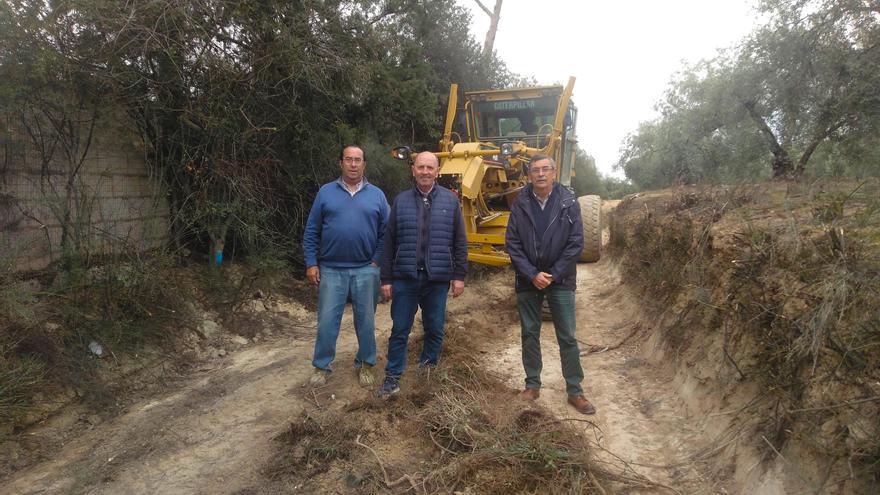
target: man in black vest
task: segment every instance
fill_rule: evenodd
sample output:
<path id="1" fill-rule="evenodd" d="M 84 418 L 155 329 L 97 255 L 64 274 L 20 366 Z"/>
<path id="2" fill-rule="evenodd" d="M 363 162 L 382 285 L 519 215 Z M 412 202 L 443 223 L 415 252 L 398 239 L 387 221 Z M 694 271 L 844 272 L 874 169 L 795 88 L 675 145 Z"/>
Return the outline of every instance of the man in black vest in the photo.
<path id="1" fill-rule="evenodd" d="M 568 397 L 568 403 L 583 414 L 595 414 L 595 408 L 583 395 L 581 383 L 584 378 L 576 336 L 575 295 L 577 272 L 576 264 L 583 248 L 583 234 L 580 210 L 575 196 L 566 188 L 556 182 L 556 165 L 553 159 L 544 155 L 536 155 L 531 158 L 528 171 L 530 184 L 521 191 L 511 207 L 506 234 L 506 248 L 516 272 L 517 307 L 521 322 L 522 360 L 526 376 L 525 389 L 519 394 L 522 399 L 533 400 L 538 398 L 541 385 L 540 375 L 542 368 L 540 333 L 542 323 L 541 308 L 546 295 L 554 325 Z"/>
<path id="2" fill-rule="evenodd" d="M 415 186 L 399 194 L 394 200 L 387 225 L 381 270 L 381 290 L 383 298 L 392 300 L 391 313 L 393 323 L 388 345 L 387 362 L 384 381 L 378 392 L 380 396 L 389 396 L 400 392 L 399 382 L 405 368 L 408 337 L 418 308 L 422 309 L 422 321 L 425 334 L 419 365 L 423 367 L 434 366 L 439 362 L 444 335 L 446 304 L 448 291 L 455 297 L 462 295 L 467 267 L 467 241 L 459 199 L 454 193 L 436 183 L 440 164 L 434 153 L 422 152 L 417 155 L 412 167 Z"/>

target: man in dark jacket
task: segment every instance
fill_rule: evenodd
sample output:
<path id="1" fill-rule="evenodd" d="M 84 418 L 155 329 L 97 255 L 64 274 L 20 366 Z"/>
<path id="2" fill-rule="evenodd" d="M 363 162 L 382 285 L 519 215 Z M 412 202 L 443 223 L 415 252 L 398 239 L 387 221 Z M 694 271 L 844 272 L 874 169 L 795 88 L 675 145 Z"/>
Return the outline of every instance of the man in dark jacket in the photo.
<path id="1" fill-rule="evenodd" d="M 556 183 L 556 165 L 553 159 L 544 155 L 534 155 L 529 166 L 530 185 L 522 190 L 512 205 L 506 233 L 506 247 L 516 272 L 517 307 L 521 322 L 522 358 L 526 376 L 525 389 L 519 394 L 522 399 L 533 400 L 538 398 L 541 385 L 540 375 L 542 368 L 540 341 L 541 309 L 545 295 L 548 300 L 558 343 L 569 403 L 583 414 L 595 414 L 595 408 L 583 395 L 581 384 L 583 376 L 578 345 L 576 338 L 575 297 L 577 270 L 576 264 L 583 247 L 582 219 L 576 197 L 566 188 Z"/>
<path id="2" fill-rule="evenodd" d="M 390 396 L 400 391 L 399 380 L 405 369 L 408 337 L 418 308 L 422 309 L 422 321 L 425 334 L 419 365 L 425 367 L 435 365 L 439 362 L 444 334 L 447 293 L 451 290 L 453 297 L 462 295 L 467 267 L 467 240 L 458 196 L 435 182 L 440 169 L 437 157 L 428 151 L 417 155 L 412 168 L 416 186 L 399 194 L 393 202 L 387 226 L 381 270 L 381 292 L 385 299 L 392 299 L 391 312 L 393 323 L 388 345 L 387 362 L 384 381 L 378 392 L 380 396 Z"/>

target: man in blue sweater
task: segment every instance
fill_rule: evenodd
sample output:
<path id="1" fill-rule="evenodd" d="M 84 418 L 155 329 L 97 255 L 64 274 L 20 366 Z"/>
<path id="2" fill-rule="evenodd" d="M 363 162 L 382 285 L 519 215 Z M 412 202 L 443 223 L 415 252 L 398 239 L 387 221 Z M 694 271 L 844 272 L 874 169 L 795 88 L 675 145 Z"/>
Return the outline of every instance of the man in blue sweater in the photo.
<path id="1" fill-rule="evenodd" d="M 375 315 L 379 289 L 379 267 L 389 209 L 384 193 L 377 187 L 369 184 L 364 175 L 366 160 L 364 150 L 356 145 L 347 145 L 340 152 L 341 177 L 321 187 L 313 203 L 304 233 L 303 244 L 307 278 L 319 287 L 317 335 L 312 363 L 315 369 L 310 381 L 313 386 L 323 386 L 331 371 L 331 364 L 335 357 L 337 340 L 344 308 L 349 295 L 352 302 L 354 325 L 359 347 L 354 363 L 361 386 L 368 387 L 375 383 L 371 368 L 376 364 Z"/>
<path id="2" fill-rule="evenodd" d="M 391 312 L 393 323 L 389 343 L 384 382 L 378 392 L 380 396 L 389 396 L 400 392 L 399 381 L 405 369 L 408 337 L 417 311 L 421 307 L 425 335 L 419 365 L 423 367 L 434 366 L 439 362 L 444 335 L 447 294 L 451 290 L 453 297 L 462 295 L 467 267 L 467 241 L 459 199 L 454 193 L 436 183 L 440 164 L 434 153 L 424 152 L 418 154 L 411 169 L 416 186 L 399 194 L 394 201 L 389 219 L 381 272 L 382 294 L 385 299 L 392 299 Z"/>

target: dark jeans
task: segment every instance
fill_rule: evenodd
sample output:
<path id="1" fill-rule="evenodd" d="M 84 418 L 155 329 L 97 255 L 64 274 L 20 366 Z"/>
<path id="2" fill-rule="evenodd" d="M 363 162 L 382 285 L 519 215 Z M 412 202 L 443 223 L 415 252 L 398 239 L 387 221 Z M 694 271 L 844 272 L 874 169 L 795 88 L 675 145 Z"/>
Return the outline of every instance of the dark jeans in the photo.
<path id="1" fill-rule="evenodd" d="M 576 339 L 575 300 L 574 291 L 553 285 L 546 289 L 541 291 L 525 291 L 517 293 L 517 308 L 521 319 L 522 359 L 526 377 L 525 384 L 526 388 L 540 389 L 541 385 L 542 360 L 540 343 L 541 319 L 541 308 L 544 297 L 547 297 L 553 320 L 567 392 L 570 396 L 582 393 L 581 383 L 584 377 L 581 365 L 578 344 Z"/>
<path id="2" fill-rule="evenodd" d="M 421 307 L 423 328 L 425 333 L 423 348 L 419 360 L 419 364 L 435 364 L 439 362 L 444 335 L 446 305 L 450 282 L 433 282 L 428 280 L 425 272 L 419 272 L 418 280 L 394 280 L 392 284 L 392 294 L 391 315 L 393 323 L 388 345 L 387 364 L 385 372 L 386 376 L 399 378 L 405 370 L 408 339 L 417 309 Z"/>

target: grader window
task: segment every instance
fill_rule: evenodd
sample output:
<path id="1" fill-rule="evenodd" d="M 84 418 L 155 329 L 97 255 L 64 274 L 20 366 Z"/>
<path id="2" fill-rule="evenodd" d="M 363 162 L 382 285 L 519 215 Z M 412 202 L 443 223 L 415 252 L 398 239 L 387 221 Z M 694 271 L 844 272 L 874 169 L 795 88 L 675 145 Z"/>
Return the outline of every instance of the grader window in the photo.
<path id="1" fill-rule="evenodd" d="M 550 134 L 555 117 L 557 97 L 542 97 L 540 98 L 475 102 L 473 110 L 477 134 L 480 140 L 487 141 L 524 140 L 532 146 L 538 146 L 541 138 Z"/>
<path id="2" fill-rule="evenodd" d="M 519 117 L 512 118 L 499 118 L 498 120 L 499 136 L 508 136 L 512 132 L 518 132 L 522 131 L 523 127 L 523 123 Z"/>

